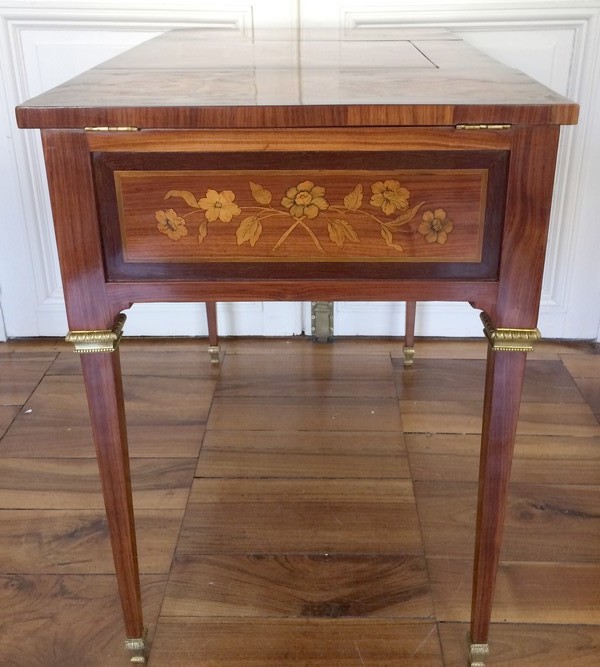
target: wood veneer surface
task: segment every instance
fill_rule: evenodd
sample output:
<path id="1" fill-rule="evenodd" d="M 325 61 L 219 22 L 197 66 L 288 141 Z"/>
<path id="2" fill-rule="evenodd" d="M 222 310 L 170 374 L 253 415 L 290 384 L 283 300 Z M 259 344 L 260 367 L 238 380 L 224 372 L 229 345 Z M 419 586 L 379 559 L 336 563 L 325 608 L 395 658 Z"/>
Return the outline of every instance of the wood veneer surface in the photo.
<path id="1" fill-rule="evenodd" d="M 267 39 L 234 43 L 222 36 L 209 41 L 194 29 L 178 29 L 159 36 L 20 106 L 17 112 L 20 127 L 82 127 L 94 125 L 183 128 L 218 127 L 310 127 L 410 125 L 451 125 L 459 123 L 516 123 L 567 124 L 576 122 L 578 106 L 517 71 L 502 65 L 451 34 L 410 29 L 393 40 L 321 40 L 304 43 L 273 33 Z"/>

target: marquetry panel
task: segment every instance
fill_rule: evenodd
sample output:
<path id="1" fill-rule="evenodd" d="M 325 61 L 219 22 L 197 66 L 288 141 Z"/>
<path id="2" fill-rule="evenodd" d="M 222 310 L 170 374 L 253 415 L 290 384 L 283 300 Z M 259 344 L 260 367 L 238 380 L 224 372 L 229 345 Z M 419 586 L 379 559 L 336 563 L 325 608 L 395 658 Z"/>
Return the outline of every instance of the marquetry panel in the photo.
<path id="1" fill-rule="evenodd" d="M 140 261 L 283 260 L 373 259 L 439 261 L 480 261 L 483 225 L 482 206 L 487 184 L 486 171 L 380 172 L 324 172 L 303 170 L 296 172 L 261 171 L 115 172 L 125 261 Z"/>
<path id="2" fill-rule="evenodd" d="M 111 278 L 182 278 L 206 275 L 237 277 L 243 266 L 245 276 L 265 269 L 248 267 L 248 263 L 268 266 L 272 274 L 274 264 L 335 264 L 341 261 L 363 266 L 362 275 L 416 275 L 496 278 L 498 264 L 503 185 L 506 174 L 506 152 L 382 152 L 305 154 L 295 153 L 224 155 L 205 153 L 147 154 L 96 153 L 94 157 L 99 192 L 101 221 L 107 267 Z M 316 275 L 328 276 L 332 268 L 312 268 Z M 283 276 L 294 277 L 281 268 L 276 270 Z"/>

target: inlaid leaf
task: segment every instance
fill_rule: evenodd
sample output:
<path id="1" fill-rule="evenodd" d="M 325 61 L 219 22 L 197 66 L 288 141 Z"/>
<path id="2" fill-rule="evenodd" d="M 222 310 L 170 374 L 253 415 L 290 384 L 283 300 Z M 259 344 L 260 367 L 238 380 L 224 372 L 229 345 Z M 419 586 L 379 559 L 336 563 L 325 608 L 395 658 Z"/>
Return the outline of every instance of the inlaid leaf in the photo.
<path id="1" fill-rule="evenodd" d="M 340 219 L 335 219 L 328 224 L 329 237 L 334 243 L 340 247 L 344 245 L 345 239 L 354 242 L 358 242 L 359 238 L 356 232 L 350 224 L 346 220 Z"/>
<path id="2" fill-rule="evenodd" d="M 406 210 L 395 220 L 391 224 L 395 226 L 401 226 L 408 223 L 414 218 L 418 211 L 424 204 L 426 202 L 422 202 L 415 206 Z"/>
<path id="3" fill-rule="evenodd" d="M 170 190 L 164 197 L 165 200 L 174 197 L 182 198 L 189 206 L 195 208 L 199 208 L 200 206 L 198 202 L 193 193 L 189 191 L 179 190 Z"/>
<path id="4" fill-rule="evenodd" d="M 249 184 L 253 197 L 257 203 L 264 205 L 269 205 L 272 200 L 272 196 L 271 192 L 267 190 L 260 185 L 250 181 Z"/>
<path id="5" fill-rule="evenodd" d="M 400 245 L 393 243 L 393 236 L 391 230 L 387 227 L 382 225 L 380 231 L 382 238 L 386 241 L 386 245 L 397 250 L 401 251 L 404 249 Z"/>
<path id="6" fill-rule="evenodd" d="M 362 203 L 363 195 L 363 188 L 361 184 L 358 184 L 354 189 L 352 193 L 344 197 L 344 205 L 347 209 L 354 210 L 359 209 Z"/>
<path id="7" fill-rule="evenodd" d="M 206 220 L 200 224 L 199 228 L 198 243 L 201 244 L 206 237 L 207 236 L 208 228 L 208 223 Z"/>
<path id="8" fill-rule="evenodd" d="M 257 216 L 251 216 L 243 219 L 236 231 L 237 244 L 241 245 L 246 242 L 249 242 L 251 247 L 254 247 L 262 234 L 262 224 Z"/>

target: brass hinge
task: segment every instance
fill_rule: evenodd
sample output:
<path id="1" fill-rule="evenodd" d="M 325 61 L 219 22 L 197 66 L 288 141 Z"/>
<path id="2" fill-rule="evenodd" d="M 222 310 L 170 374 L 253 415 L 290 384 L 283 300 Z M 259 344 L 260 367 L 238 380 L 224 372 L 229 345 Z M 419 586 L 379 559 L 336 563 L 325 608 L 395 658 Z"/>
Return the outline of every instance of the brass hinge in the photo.
<path id="1" fill-rule="evenodd" d="M 454 126 L 460 130 L 500 130 L 509 129 L 512 127 L 511 124 L 461 124 Z"/>
<path id="2" fill-rule="evenodd" d="M 107 126 L 100 126 L 96 127 L 84 127 L 85 131 L 96 132 L 127 132 L 138 131 L 141 129 L 137 127 L 127 126 L 113 126 L 115 127 Z"/>

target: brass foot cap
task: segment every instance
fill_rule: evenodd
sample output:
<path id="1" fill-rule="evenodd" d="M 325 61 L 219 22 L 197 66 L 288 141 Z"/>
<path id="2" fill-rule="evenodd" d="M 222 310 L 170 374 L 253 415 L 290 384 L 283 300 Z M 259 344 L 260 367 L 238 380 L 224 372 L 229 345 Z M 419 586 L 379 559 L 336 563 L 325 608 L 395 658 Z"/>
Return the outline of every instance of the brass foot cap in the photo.
<path id="1" fill-rule="evenodd" d="M 145 664 L 147 661 L 149 646 L 147 638 L 147 628 L 144 626 L 142 637 L 136 638 L 127 638 L 124 643 L 125 649 L 132 652 L 130 662 L 137 664 Z"/>
<path id="2" fill-rule="evenodd" d="M 470 647 L 469 659 L 470 661 L 470 667 L 485 667 L 485 659 L 489 654 L 489 644 L 471 644 Z"/>
<path id="3" fill-rule="evenodd" d="M 220 362 L 220 348 L 217 344 L 217 346 L 210 346 L 208 347 L 208 351 L 211 363 L 217 366 Z"/>

